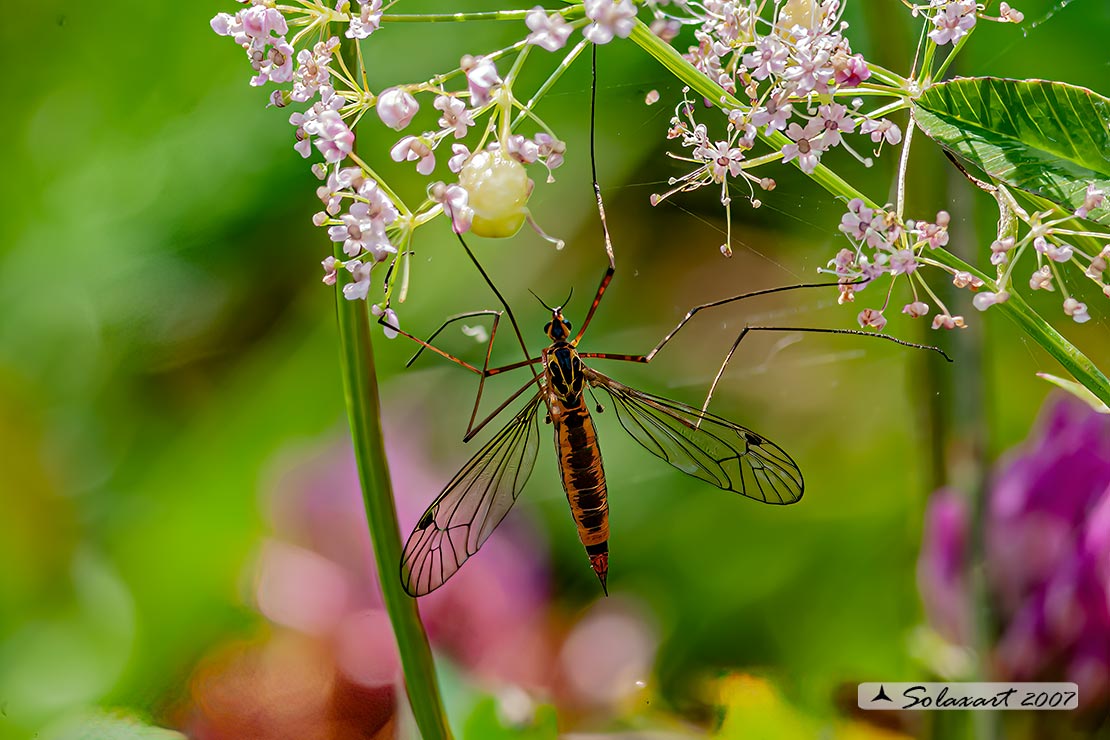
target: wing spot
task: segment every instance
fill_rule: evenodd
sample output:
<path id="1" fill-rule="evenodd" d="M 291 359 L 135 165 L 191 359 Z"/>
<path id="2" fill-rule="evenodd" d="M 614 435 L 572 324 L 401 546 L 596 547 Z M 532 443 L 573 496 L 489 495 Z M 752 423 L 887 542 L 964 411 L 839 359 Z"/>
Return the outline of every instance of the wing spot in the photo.
<path id="1" fill-rule="evenodd" d="M 430 507 L 421 518 L 416 526 L 417 530 L 424 530 L 433 524 L 436 514 L 438 510 L 438 506 Z"/>

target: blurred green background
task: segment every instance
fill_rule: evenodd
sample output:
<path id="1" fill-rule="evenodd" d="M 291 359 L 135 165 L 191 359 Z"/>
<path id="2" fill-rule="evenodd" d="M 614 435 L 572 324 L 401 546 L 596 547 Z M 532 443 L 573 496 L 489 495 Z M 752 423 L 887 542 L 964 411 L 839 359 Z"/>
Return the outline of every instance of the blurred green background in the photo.
<path id="1" fill-rule="evenodd" d="M 265 511 L 276 473 L 303 450 L 341 444 L 345 430 L 331 290 L 319 284 L 319 263 L 331 246 L 311 222 L 316 181 L 294 151 L 288 112 L 265 108 L 266 92 L 250 88 L 242 53 L 207 27 L 212 14 L 237 8 L 228 3 L 81 3 L 47 0 L 9 11 L 0 39 L 14 113 L 5 156 L 0 252 L 0 738 L 19 738 L 90 707 L 126 707 L 168 725 L 198 660 L 228 641 L 265 630 L 251 598 L 252 563 L 270 528 Z M 914 578 L 921 514 L 930 489 L 1024 438 L 1049 388 L 1034 372 L 1060 372 L 1051 360 L 996 313 L 977 314 L 965 293 L 955 301 L 976 326 L 961 337 L 940 336 L 897 315 L 887 329 L 908 339 L 944 342 L 958 355 L 953 366 L 896 346 L 843 337 L 752 337 L 730 367 L 713 410 L 764 433 L 791 452 L 807 476 L 806 498 L 795 508 L 762 507 L 686 478 L 634 445 L 607 414 L 600 419 L 612 508 L 611 592 L 644 605 L 661 641 L 649 687 L 656 709 L 705 722 L 704 680 L 732 669 L 766 675 L 801 712 L 823 719 L 843 712 L 842 690 L 856 681 L 927 676 L 912 636 L 923 621 Z M 594 351 L 646 352 L 694 303 L 811 278 L 841 246 L 840 205 L 793 171 L 775 170 L 779 185 L 757 212 L 734 202 L 734 259 L 721 258 L 722 213 L 708 190 L 652 208 L 647 197 L 684 171 L 663 154 L 675 84 L 630 43 L 601 48 L 597 160 L 619 262 L 616 279 L 584 347 Z M 546 100 L 541 114 L 568 141 L 568 160 L 552 186 L 539 184 L 530 205 L 539 222 L 569 242 L 559 253 L 527 231 L 504 243 L 474 239 L 475 250 L 539 347 L 545 315 L 528 290 L 554 303 L 575 287 L 568 314 L 577 324 L 604 266 L 586 156 L 589 65 L 583 58 Z M 1064 80 L 1108 94 L 1110 7 L 1104 0 L 1024 1 L 1025 31 L 983 23 L 960 62 L 961 73 Z M 422 450 L 419 467 L 444 482 L 469 453 L 461 439 L 476 386 L 470 374 L 429 357 L 405 371 L 411 344 L 375 335 L 388 434 Z M 857 310 L 880 298 L 864 293 L 857 309 L 805 294 L 705 314 L 649 366 L 601 368 L 635 387 L 697 404 L 737 331 L 748 321 L 853 327 Z M 519 24 L 454 27 L 388 27 L 365 45 L 377 89 L 456 65 L 460 54 L 498 48 L 521 36 Z M 446 315 L 495 305 L 441 223 L 418 234 L 409 302 L 397 307 L 403 327 L 429 333 Z M 600 596 L 569 519 L 546 441 L 517 516 L 538 521 L 551 550 L 553 608 L 572 619 Z M 993 217 L 989 202 L 953 176 L 924 138 L 915 149 L 909 211 L 924 217 L 948 206 L 969 253 L 986 266 Z M 897 71 L 907 69 L 916 36 L 905 8 L 892 0 L 851 3 L 852 46 Z M 1106 301 L 1091 296 L 1091 323 L 1079 327 L 1062 316 L 1055 295 L 1034 303 L 1104 369 L 1110 367 Z M 869 171 L 848 159 L 841 173 L 883 201 L 895 162 L 890 151 Z M 413 199 L 422 188 L 409 167 L 382 166 Z M 393 141 L 371 126 L 359 146 L 369 160 Z M 456 331 L 444 345 L 477 362 L 483 348 Z M 982 333 L 982 366 L 961 348 Z M 438 490 L 403 492 L 423 504 Z M 654 108 L 642 101 L 652 88 L 663 94 Z M 487 400 L 511 386 L 489 385 Z"/>

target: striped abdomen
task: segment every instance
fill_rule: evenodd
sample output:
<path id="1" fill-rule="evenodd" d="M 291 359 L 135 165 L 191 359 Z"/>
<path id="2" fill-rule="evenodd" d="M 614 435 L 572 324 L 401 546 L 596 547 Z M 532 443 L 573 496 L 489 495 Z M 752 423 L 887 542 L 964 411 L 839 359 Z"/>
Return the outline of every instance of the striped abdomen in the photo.
<path id="1" fill-rule="evenodd" d="M 608 513 L 607 492 L 601 455 L 595 427 L 585 404 L 580 402 L 577 406 L 565 409 L 554 422 L 556 449 L 559 459 L 561 476 L 572 514 L 577 525 L 580 539 L 585 547 L 593 568 L 604 588 L 608 569 Z"/>

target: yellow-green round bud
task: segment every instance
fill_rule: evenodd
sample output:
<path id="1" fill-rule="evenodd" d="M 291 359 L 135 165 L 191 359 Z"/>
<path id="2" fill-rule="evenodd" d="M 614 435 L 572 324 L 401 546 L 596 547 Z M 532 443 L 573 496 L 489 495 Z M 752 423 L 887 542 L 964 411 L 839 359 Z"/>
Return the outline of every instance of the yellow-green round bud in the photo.
<path id="1" fill-rule="evenodd" d="M 499 150 L 476 152 L 459 171 L 459 183 L 468 192 L 468 205 L 474 212 L 471 232 L 479 236 L 497 238 L 511 237 L 518 232 L 528 215 L 526 205 L 533 188 L 533 182 L 528 177 L 524 166 Z"/>

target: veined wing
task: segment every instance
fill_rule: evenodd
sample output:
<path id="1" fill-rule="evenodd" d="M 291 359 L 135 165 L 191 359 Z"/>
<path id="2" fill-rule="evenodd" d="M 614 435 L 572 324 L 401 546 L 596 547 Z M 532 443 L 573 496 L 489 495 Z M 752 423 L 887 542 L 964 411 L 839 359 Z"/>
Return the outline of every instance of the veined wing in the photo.
<path id="1" fill-rule="evenodd" d="M 605 390 L 611 398 L 621 425 L 638 442 L 649 451 L 684 472 L 726 490 L 734 491 L 753 499 L 770 504 L 792 504 L 802 497 L 804 486 L 802 475 L 796 463 L 776 444 L 742 426 L 687 405 L 630 388 L 592 369 L 586 369 L 591 386 Z"/>
<path id="2" fill-rule="evenodd" d="M 523 488 L 533 469 L 537 454 L 539 433 L 537 412 L 541 404 L 541 396 L 537 393 L 521 411 L 482 448 L 454 477 L 422 516 L 404 547 L 400 574 L 403 587 L 411 596 L 421 596 L 436 589 L 449 579 L 471 555 L 475 554 L 506 515 Z"/>

